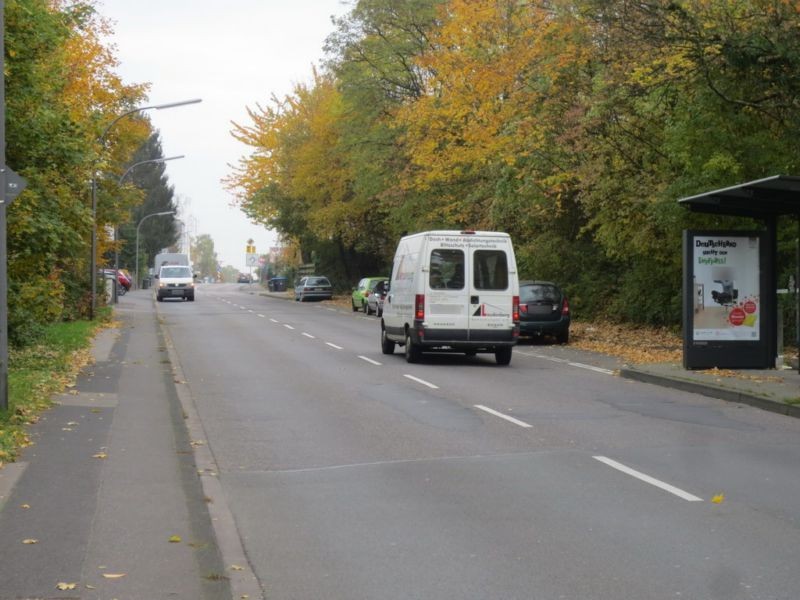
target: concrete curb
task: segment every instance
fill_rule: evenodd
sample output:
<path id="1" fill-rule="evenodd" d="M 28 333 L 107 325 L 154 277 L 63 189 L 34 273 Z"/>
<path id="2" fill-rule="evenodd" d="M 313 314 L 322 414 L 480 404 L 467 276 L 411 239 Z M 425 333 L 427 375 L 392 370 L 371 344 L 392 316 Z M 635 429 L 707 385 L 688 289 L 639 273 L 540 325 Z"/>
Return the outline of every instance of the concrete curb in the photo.
<path id="1" fill-rule="evenodd" d="M 184 413 L 186 426 L 188 431 L 203 492 L 208 500 L 207 505 L 218 548 L 226 568 L 226 575 L 229 579 L 231 594 L 233 599 L 248 598 L 252 600 L 263 600 L 263 591 L 245 551 L 233 514 L 228 505 L 219 477 L 219 469 L 212 452 L 208 445 L 205 429 L 200 418 L 192 395 L 185 378 L 172 341 L 167 330 L 162 321 L 162 314 L 156 300 L 153 299 L 160 333 L 163 337 L 176 382 L 175 388 Z"/>
<path id="2" fill-rule="evenodd" d="M 730 402 L 745 404 L 768 411 L 800 419 L 800 406 L 787 404 L 739 391 L 722 388 L 691 381 L 662 376 L 646 372 L 630 367 L 623 367 L 619 372 L 620 377 L 628 379 L 703 395 Z"/>

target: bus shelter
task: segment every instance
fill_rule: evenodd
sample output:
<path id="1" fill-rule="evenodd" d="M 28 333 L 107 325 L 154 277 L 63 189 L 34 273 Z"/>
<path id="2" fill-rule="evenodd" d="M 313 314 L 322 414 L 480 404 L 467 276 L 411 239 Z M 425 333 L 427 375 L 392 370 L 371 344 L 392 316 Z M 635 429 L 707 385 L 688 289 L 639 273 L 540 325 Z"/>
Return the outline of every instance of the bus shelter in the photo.
<path id="1" fill-rule="evenodd" d="M 765 227 L 757 230 L 685 230 L 683 241 L 683 327 L 684 367 L 688 369 L 713 368 L 774 368 L 778 354 L 777 237 L 779 217 L 794 215 L 798 224 L 798 246 L 793 291 L 795 295 L 800 279 L 800 177 L 779 175 L 679 199 L 679 204 L 694 212 L 744 217 L 762 221 Z M 795 335 L 800 346 L 800 322 Z M 797 297 L 797 311 L 800 316 L 800 297 Z"/>

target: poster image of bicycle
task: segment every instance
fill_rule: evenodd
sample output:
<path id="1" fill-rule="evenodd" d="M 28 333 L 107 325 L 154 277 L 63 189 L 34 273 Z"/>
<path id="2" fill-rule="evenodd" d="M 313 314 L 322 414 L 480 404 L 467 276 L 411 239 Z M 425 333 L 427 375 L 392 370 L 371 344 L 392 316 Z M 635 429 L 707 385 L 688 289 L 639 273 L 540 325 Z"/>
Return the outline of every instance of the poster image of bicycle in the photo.
<path id="1" fill-rule="evenodd" d="M 693 341 L 725 340 L 758 341 L 760 337 L 760 307 L 759 238 L 742 236 L 706 236 L 698 235 L 693 237 Z"/>

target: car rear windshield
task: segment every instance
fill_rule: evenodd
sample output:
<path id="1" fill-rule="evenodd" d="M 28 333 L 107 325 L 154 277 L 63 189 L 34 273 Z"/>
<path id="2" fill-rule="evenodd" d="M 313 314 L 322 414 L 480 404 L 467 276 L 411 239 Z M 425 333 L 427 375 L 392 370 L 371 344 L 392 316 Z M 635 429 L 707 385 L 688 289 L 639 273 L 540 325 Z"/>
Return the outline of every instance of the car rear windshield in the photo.
<path id="1" fill-rule="evenodd" d="M 508 269 L 506 252 L 498 250 L 476 250 L 474 254 L 474 259 L 473 280 L 475 289 L 484 290 L 504 290 L 508 288 Z"/>
<path id="2" fill-rule="evenodd" d="M 322 277 L 309 277 L 304 284 L 307 286 L 330 286 L 330 282 L 326 278 Z"/>
<path id="3" fill-rule="evenodd" d="M 192 272 L 190 267 L 180 266 L 172 266 L 168 267 L 162 267 L 161 272 L 161 277 L 170 278 L 177 278 L 192 277 Z"/>
<path id="4" fill-rule="evenodd" d="M 561 295 L 559 288 L 553 285 L 545 284 L 536 284 L 534 285 L 525 285 L 520 287 L 520 302 L 522 303 L 542 301 L 540 302 L 557 303 Z"/>

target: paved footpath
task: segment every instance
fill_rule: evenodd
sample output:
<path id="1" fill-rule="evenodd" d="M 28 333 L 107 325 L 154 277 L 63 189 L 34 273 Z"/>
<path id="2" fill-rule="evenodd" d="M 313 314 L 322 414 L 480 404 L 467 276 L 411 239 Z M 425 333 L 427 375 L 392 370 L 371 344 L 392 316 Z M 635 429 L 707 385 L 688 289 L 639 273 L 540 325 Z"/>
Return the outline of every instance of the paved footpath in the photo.
<path id="1" fill-rule="evenodd" d="M 138 293 L 121 299 L 117 312 L 120 328 L 101 332 L 94 345 L 96 363 L 81 375 L 73 392 L 57 397 L 58 405 L 46 412 L 30 432 L 34 445 L 25 450 L 19 462 L 0 469 L 0 599 L 105 599 L 134 600 L 181 599 L 202 600 L 232 597 L 229 581 L 217 548 L 205 496 L 197 472 L 192 445 L 184 421 L 185 415 L 177 396 L 175 378 L 150 294 Z M 77 584 L 71 589 L 58 589 L 58 584 Z"/>

